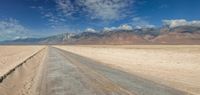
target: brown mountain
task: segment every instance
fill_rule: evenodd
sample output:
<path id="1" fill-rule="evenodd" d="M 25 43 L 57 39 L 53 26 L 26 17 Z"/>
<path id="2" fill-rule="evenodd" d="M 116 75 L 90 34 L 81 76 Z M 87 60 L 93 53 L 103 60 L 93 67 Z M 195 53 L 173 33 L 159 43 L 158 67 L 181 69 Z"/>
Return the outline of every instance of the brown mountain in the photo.
<path id="1" fill-rule="evenodd" d="M 156 44 L 200 44 L 200 28 L 198 27 L 191 27 L 187 26 L 183 26 L 181 27 L 177 27 L 173 29 L 166 30 L 166 29 L 161 30 L 160 34 L 161 32 L 161 34 L 156 37 L 152 40 L 151 41 Z"/>
<path id="2" fill-rule="evenodd" d="M 153 39 L 152 42 L 156 44 L 200 44 L 200 34 L 198 33 L 185 33 L 175 32 L 171 32 L 169 33 L 160 35 Z"/>
<path id="3" fill-rule="evenodd" d="M 166 28 L 157 29 L 153 28 L 135 29 L 131 30 L 115 30 L 111 31 L 93 32 L 84 32 L 76 34 L 72 33 L 65 33 L 48 37 L 42 38 L 36 38 L 20 39 L 12 41 L 6 41 L 0 44 L 85 44 L 83 45 L 89 44 L 87 45 L 94 44 L 100 44 L 98 45 L 109 44 L 114 45 L 118 44 L 122 45 L 141 44 L 200 44 L 200 27 L 184 26 L 181 27 L 169 28 L 164 27 Z"/>
<path id="4" fill-rule="evenodd" d="M 116 32 L 110 31 L 112 32 L 103 33 L 97 34 L 99 33 L 85 33 L 87 34 L 83 33 L 80 37 L 75 37 L 76 39 L 77 40 L 73 43 L 76 44 L 146 44 L 149 42 L 142 37 L 133 33 L 133 32 L 126 31 L 120 32 Z"/>

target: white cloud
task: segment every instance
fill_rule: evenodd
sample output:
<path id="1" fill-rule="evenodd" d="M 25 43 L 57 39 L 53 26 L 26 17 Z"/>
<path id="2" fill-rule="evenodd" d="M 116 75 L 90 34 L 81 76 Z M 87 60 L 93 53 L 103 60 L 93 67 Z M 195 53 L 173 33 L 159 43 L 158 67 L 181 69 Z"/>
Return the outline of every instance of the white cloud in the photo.
<path id="1" fill-rule="evenodd" d="M 182 26 L 193 26 L 200 27 L 200 20 L 188 21 L 184 19 L 177 19 L 173 20 L 165 20 L 161 21 L 164 23 L 162 24 L 171 28 Z"/>
<path id="2" fill-rule="evenodd" d="M 136 29 L 149 28 L 155 28 L 155 25 L 147 24 L 145 25 L 139 25 L 135 26 Z"/>
<path id="3" fill-rule="evenodd" d="M 96 31 L 96 30 L 92 28 L 88 28 L 84 31 L 86 32 L 90 32 L 95 33 Z"/>
<path id="4" fill-rule="evenodd" d="M 104 27 L 103 31 L 105 32 L 114 31 L 112 30 L 117 30 L 119 28 L 115 27 Z"/>
<path id="5" fill-rule="evenodd" d="M 153 28 L 156 26 L 149 23 L 149 22 L 145 20 L 140 17 L 134 17 L 132 20 L 131 24 L 136 28 L 140 28 L 138 29 L 145 28 Z"/>
<path id="6" fill-rule="evenodd" d="M 118 26 L 120 27 L 104 27 L 103 31 L 106 32 L 118 30 L 132 30 L 133 29 L 132 26 L 131 26 L 127 24 L 123 24 L 123 25 Z"/>
<path id="7" fill-rule="evenodd" d="M 123 30 L 132 30 L 133 29 L 132 26 L 125 24 L 120 26 L 119 25 L 118 29 Z"/>
<path id="8" fill-rule="evenodd" d="M 0 20 L 0 38 L 1 38 L 0 40 L 11 40 L 17 38 L 21 38 L 26 36 L 27 29 L 22 25 L 15 19 L 10 18 L 5 20 Z"/>
<path id="9" fill-rule="evenodd" d="M 55 0 L 55 1 L 57 5 L 55 6 L 59 9 L 57 10 L 61 10 L 62 13 L 66 16 L 71 16 L 76 10 L 77 9 L 75 5 L 74 7 L 74 4 L 69 0 Z"/>
<path id="10" fill-rule="evenodd" d="M 18 36 L 14 37 L 14 39 L 25 39 L 29 37 L 26 36 Z"/>
<path id="11" fill-rule="evenodd" d="M 60 26 L 69 25 L 71 25 L 67 23 L 69 23 L 72 21 L 77 21 L 80 19 L 84 19 L 90 23 L 99 24 L 99 22 L 104 23 L 104 24 L 110 22 L 123 19 L 127 17 L 132 17 L 134 12 L 133 8 L 134 2 L 136 0 L 48 0 L 45 2 L 51 2 L 55 3 L 55 7 L 43 6 L 32 6 L 31 8 L 39 10 L 41 14 L 42 14 L 44 19 L 48 20 L 48 25 L 52 27 L 52 28 L 56 28 Z M 94 23 L 93 20 L 98 21 L 98 23 Z M 38 0 L 36 1 L 40 2 Z"/>
<path id="12" fill-rule="evenodd" d="M 52 26 L 50 27 L 53 28 L 53 29 L 59 27 L 57 26 L 61 26 L 64 25 L 64 24 L 66 21 L 65 17 L 59 13 L 55 12 L 58 11 L 62 10 L 63 9 L 56 7 L 58 8 L 53 8 L 51 9 L 47 7 L 43 6 L 31 6 L 31 8 L 39 10 L 39 11 L 42 16 L 42 18 L 46 19 L 48 22 L 48 26 Z M 54 1 L 56 2 L 59 0 Z"/>
<path id="13" fill-rule="evenodd" d="M 133 3 L 133 0 L 80 0 L 84 6 L 86 6 L 87 9 L 90 14 L 95 18 L 100 18 L 104 20 L 110 20 L 123 18 L 123 17 L 127 16 L 127 11 L 131 11 L 127 9 L 129 8 L 128 7 Z"/>
<path id="14" fill-rule="evenodd" d="M 133 4 L 134 0 L 76 0 L 72 2 L 73 1 L 67 0 L 56 0 L 56 2 L 58 10 L 62 10 L 60 11 L 66 16 L 70 16 L 74 14 L 85 12 L 91 19 L 96 19 L 109 20 L 113 20 L 120 19 L 125 17 L 130 16 L 130 12 L 133 12 L 130 10 L 130 6 Z"/>

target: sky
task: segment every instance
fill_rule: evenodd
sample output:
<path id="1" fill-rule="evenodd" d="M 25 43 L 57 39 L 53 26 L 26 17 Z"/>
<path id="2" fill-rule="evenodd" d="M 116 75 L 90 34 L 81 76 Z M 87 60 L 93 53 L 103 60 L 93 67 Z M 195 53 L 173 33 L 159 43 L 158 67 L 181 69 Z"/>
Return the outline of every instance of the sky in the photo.
<path id="1" fill-rule="evenodd" d="M 56 34 L 67 32 L 96 31 L 104 29 L 110 29 L 123 28 L 130 29 L 133 27 L 160 27 L 164 24 L 170 24 L 171 27 L 184 24 L 200 24 L 200 0 L 0 0 L 0 40 L 9 40 L 21 38 L 34 37 L 41 37 Z"/>

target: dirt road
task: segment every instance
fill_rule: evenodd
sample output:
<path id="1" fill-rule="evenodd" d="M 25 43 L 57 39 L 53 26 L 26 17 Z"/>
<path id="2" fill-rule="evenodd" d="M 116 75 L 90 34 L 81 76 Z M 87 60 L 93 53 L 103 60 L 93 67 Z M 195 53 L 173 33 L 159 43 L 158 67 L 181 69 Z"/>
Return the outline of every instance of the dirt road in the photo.
<path id="1" fill-rule="evenodd" d="M 100 63 L 93 60 L 65 51 L 56 48 L 50 47 L 48 51 L 48 53 L 47 57 L 43 66 L 43 69 L 41 73 L 43 74 L 41 80 L 39 87 L 37 89 L 36 94 L 43 95 L 183 95 L 187 93 L 182 92 L 166 86 L 155 83 L 151 81 L 140 78 L 140 77 L 129 74 L 122 71 L 105 66 Z"/>
<path id="2" fill-rule="evenodd" d="M 9 77 L 1 83 L 0 88 L 0 93 L 5 92 L 1 95 L 187 95 L 187 93 L 177 90 L 173 88 L 162 85 L 149 80 L 144 79 L 138 76 L 127 73 L 117 69 L 112 68 L 108 66 L 102 64 L 91 59 L 80 56 L 60 49 L 53 47 L 49 47 L 46 51 L 44 59 L 39 66 L 35 67 L 36 72 L 32 75 L 31 81 L 31 87 L 28 88 L 29 92 L 25 93 L 13 93 L 15 92 L 19 92 L 19 88 L 22 87 L 23 90 L 20 89 L 20 91 L 26 92 L 23 85 L 18 87 L 17 89 L 7 89 L 4 87 L 2 91 L 2 86 L 6 81 L 7 86 L 10 83 L 14 84 L 19 85 L 20 82 L 14 81 L 17 77 Z M 25 72 L 20 69 L 19 73 L 17 68 L 14 72 L 17 72 L 17 74 Z M 15 76 L 17 75 L 12 75 Z M 23 80 L 25 79 L 20 79 Z"/>
<path id="3" fill-rule="evenodd" d="M 95 60 L 113 68 L 119 69 L 126 72 L 142 77 L 142 78 L 150 80 L 160 84 L 166 85 L 195 95 L 199 95 L 200 93 L 200 46 L 198 45 L 127 45 L 104 45 L 106 46 L 98 45 L 84 45 L 80 46 L 74 45 L 76 46 L 56 46 L 56 47 L 76 54 Z"/>

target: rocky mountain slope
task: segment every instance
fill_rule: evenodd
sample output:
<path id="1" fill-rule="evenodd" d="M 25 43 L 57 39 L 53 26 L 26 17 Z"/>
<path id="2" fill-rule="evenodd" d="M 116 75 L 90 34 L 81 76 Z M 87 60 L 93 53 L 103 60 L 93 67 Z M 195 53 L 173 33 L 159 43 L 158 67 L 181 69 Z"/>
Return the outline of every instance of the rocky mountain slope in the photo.
<path id="1" fill-rule="evenodd" d="M 113 30 L 105 31 L 103 30 L 99 32 L 85 32 L 74 34 L 76 33 L 65 33 L 48 37 L 42 38 L 35 38 L 19 39 L 11 41 L 5 41 L 1 43 L 4 44 L 113 44 L 162 44 L 200 44 L 200 27 L 182 26 L 181 27 L 169 28 L 165 27 L 161 28 L 144 28 L 128 30 Z"/>

